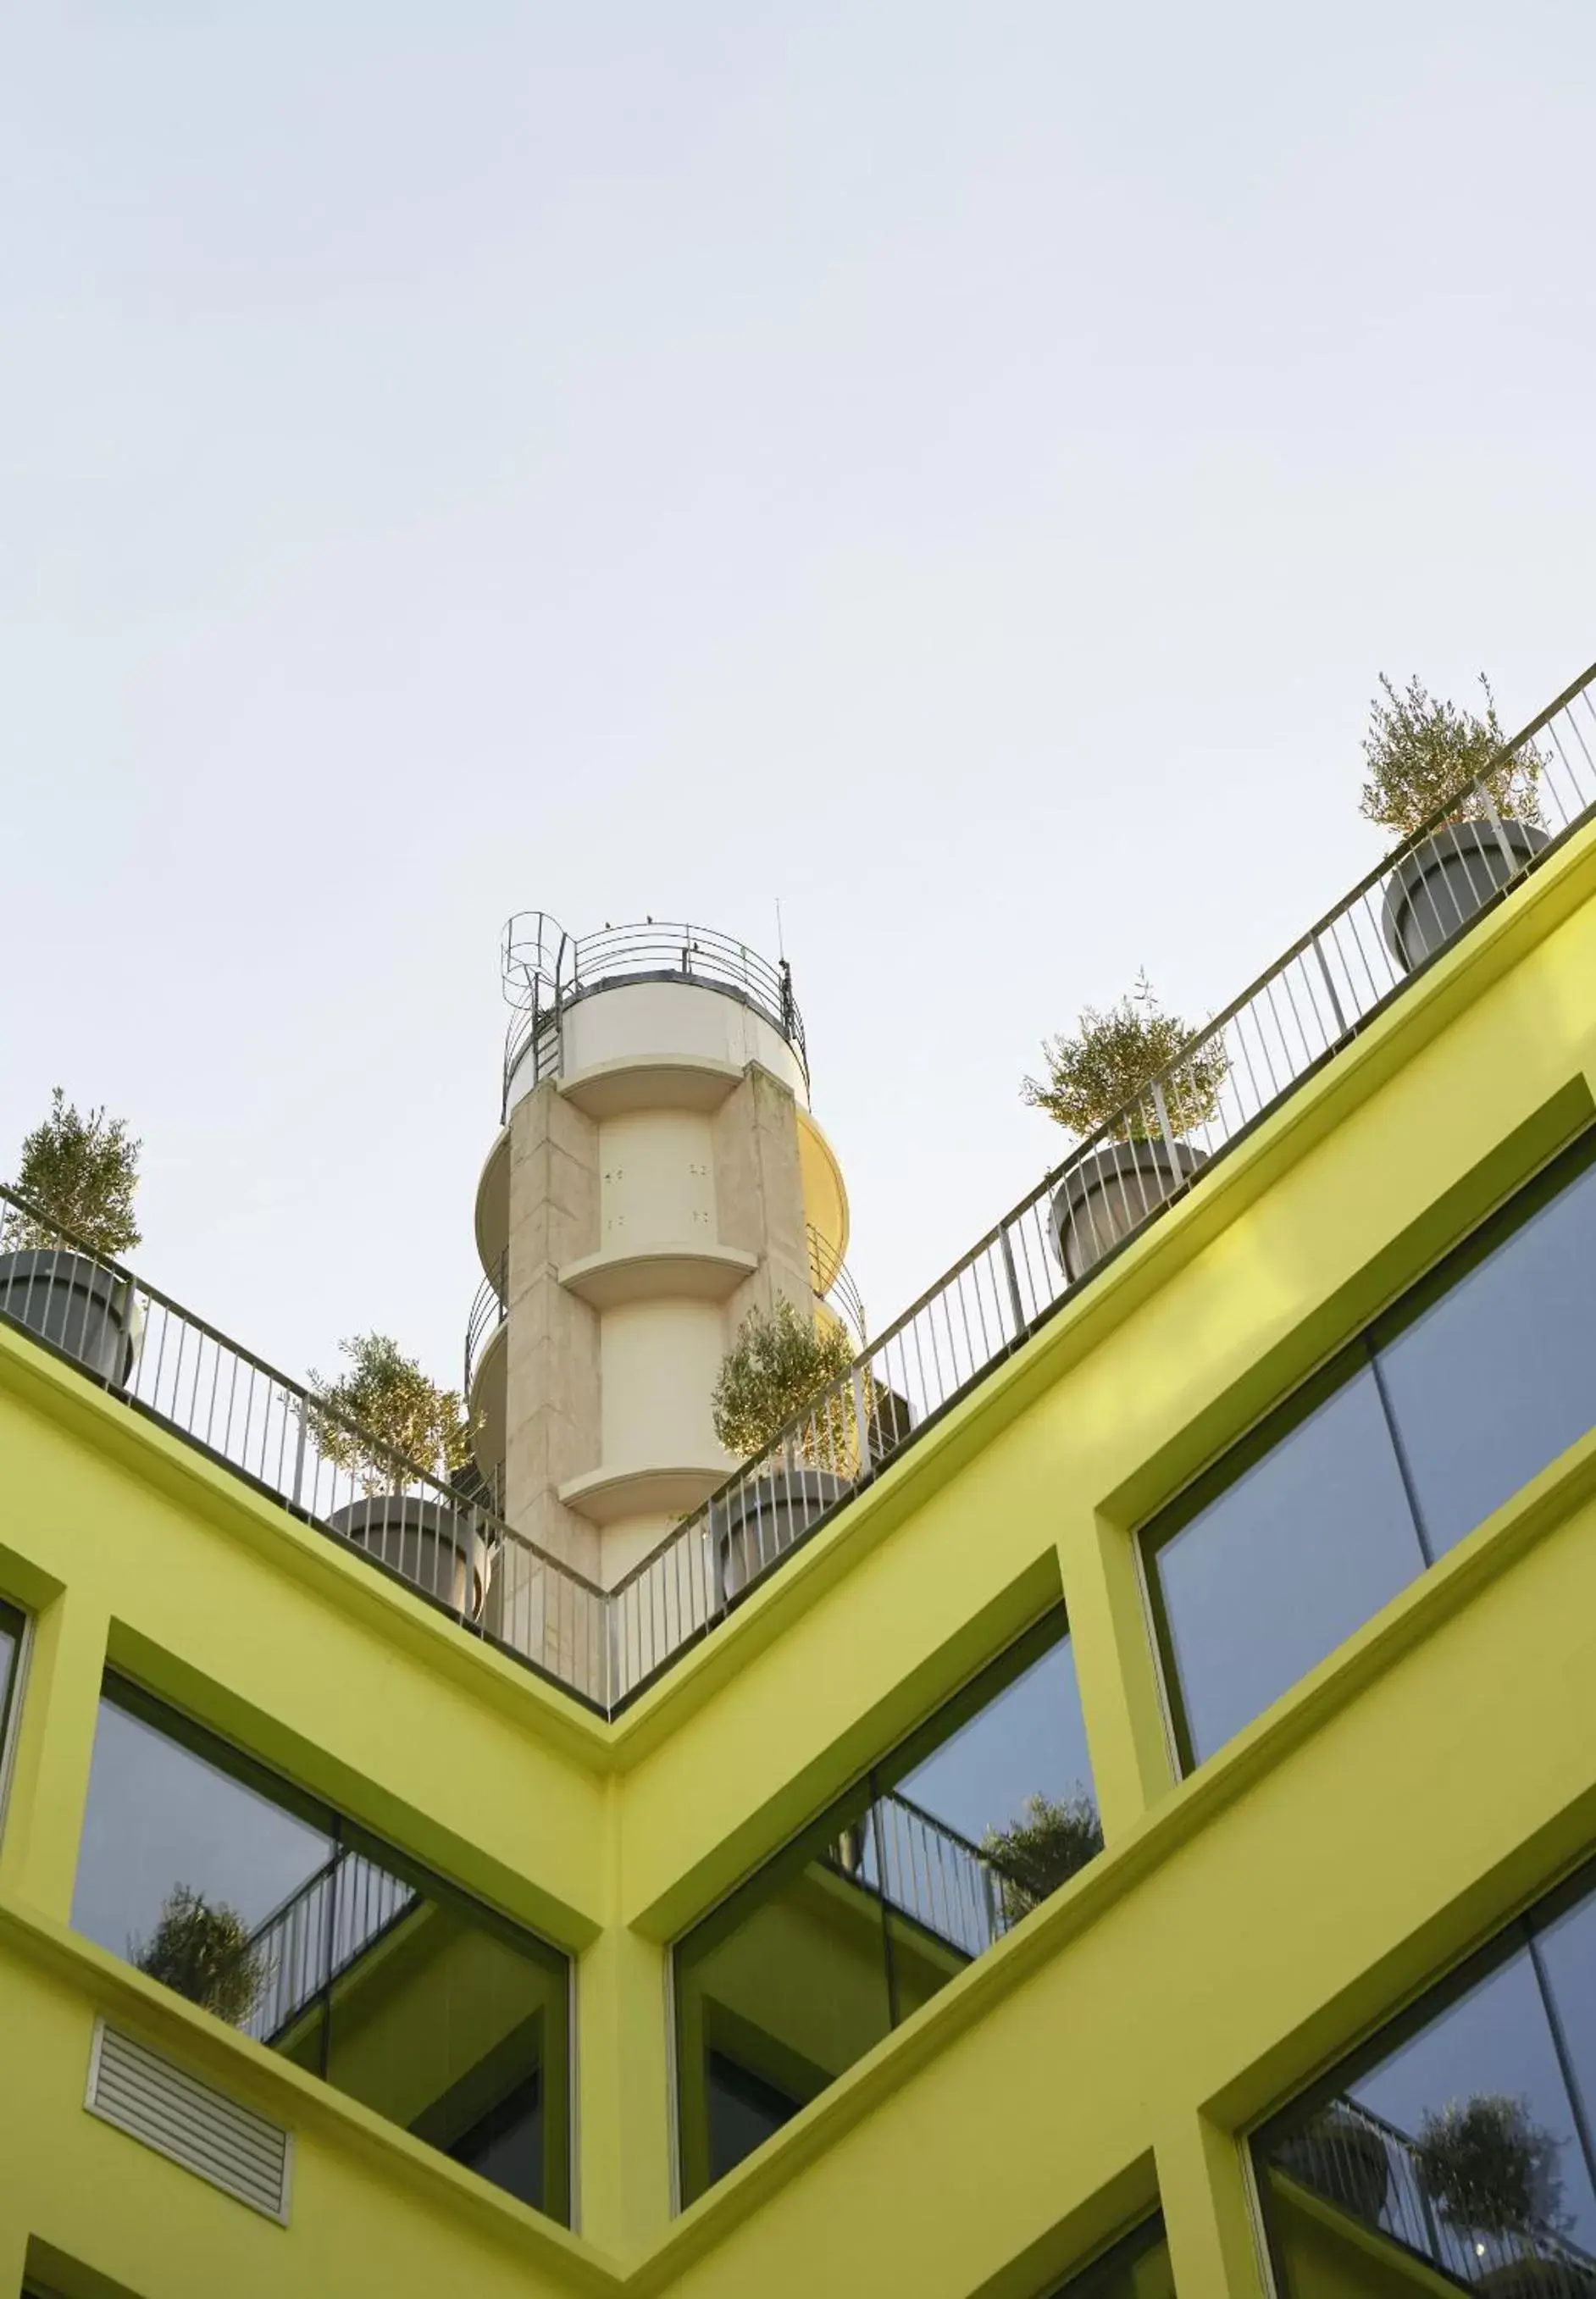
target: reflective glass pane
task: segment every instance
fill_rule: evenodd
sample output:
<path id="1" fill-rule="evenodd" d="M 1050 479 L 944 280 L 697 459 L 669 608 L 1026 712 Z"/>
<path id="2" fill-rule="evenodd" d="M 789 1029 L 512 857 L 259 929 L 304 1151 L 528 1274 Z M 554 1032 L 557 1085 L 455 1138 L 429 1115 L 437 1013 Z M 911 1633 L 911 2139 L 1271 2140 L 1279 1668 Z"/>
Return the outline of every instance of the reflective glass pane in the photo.
<path id="1" fill-rule="evenodd" d="M 1596 1423 L 1596 1165 L 1586 1164 L 1533 1214 L 1449 1282 L 1444 1292 L 1378 1347 L 1383 1377 L 1432 1552 L 1439 1556 Z"/>
<path id="2" fill-rule="evenodd" d="M 868 1847 L 869 1790 L 862 1786 L 678 1943 L 676 1955 L 683 2188 L 687 2202 L 705 2190 L 883 2038 L 891 2025 L 881 1901 Z"/>
<path id="3" fill-rule="evenodd" d="M 302 2017 L 293 2044 L 281 2044 L 309 2066 L 317 2063 L 317 1940 L 303 1946 L 288 1915 L 327 1873 L 335 1850 L 332 1818 L 306 1801 L 292 1811 L 152 1721 L 151 1706 L 131 1689 L 108 1683 L 100 1708 L 72 1907 L 73 1927 L 230 2023 L 263 2038 L 278 1997 L 296 1999 Z"/>
<path id="4" fill-rule="evenodd" d="M 1058 1621 L 1052 1642 L 994 1693 L 986 1681 L 975 1689 L 982 1705 L 927 1755 L 912 1746 L 904 1764 L 888 1764 L 878 1772 L 872 1844 L 885 1878 L 898 2018 L 905 2017 L 1103 1847 L 1070 1641 Z"/>
<path id="5" fill-rule="evenodd" d="M 442 1889 L 418 1872 L 401 1874 L 392 1855 L 353 1839 L 341 1855 L 337 1879 L 328 1988 L 327 2078 L 339 2088 L 539 2208 L 544 2208 L 546 2132 L 541 2098 L 564 2096 L 565 1960 Z M 562 2165 L 557 2172 L 559 2210 L 564 2211 Z"/>
<path id="6" fill-rule="evenodd" d="M 1147 1531 L 1148 1553 L 1189 1763 L 1201 1763 L 1328 1654 L 1423 1569 L 1424 1560 L 1379 1396 L 1367 1365 L 1351 1361 L 1304 1394 Z"/>
<path id="7" fill-rule="evenodd" d="M 1596 2106 L 1596 1891 L 1535 1933 L 1534 1948 L 1560 2032 L 1576 2104 L 1582 2105 L 1586 2139 L 1596 2140 L 1596 2125 L 1591 2121 Z"/>
<path id="8" fill-rule="evenodd" d="M 1157 2217 L 1087 2269 L 1059 2287 L 1052 2299 L 1175 2299 L 1175 2284 L 1161 2219 Z"/>
<path id="9" fill-rule="evenodd" d="M 1455 2281 L 1492 2292 L 1590 2293 L 1596 2272 L 1596 2202 L 1551 2029 L 1527 1947 L 1520 1947 L 1363 2072 L 1352 2074 L 1329 2103 L 1280 2123 L 1259 2145 L 1268 2168 L 1271 2224 L 1287 2290 L 1298 2299 L 1323 2289 L 1350 2287 L 1348 2274 L 1362 2273 L 1371 2287 L 1398 2289 L 1402 2260 L 1415 2255 Z"/>
<path id="10" fill-rule="evenodd" d="M 683 2190 L 689 2202 L 732 2168 L 1101 1847 L 1070 1649 L 1060 1611 L 1027 1635 L 677 1946 L 676 1966 Z"/>
<path id="11" fill-rule="evenodd" d="M 0 1602 L 0 1756 L 4 1754 L 24 1622 L 23 1615 L 9 1606 Z"/>
<path id="12" fill-rule="evenodd" d="M 567 2217 L 568 1963 L 559 1953 L 471 1904 L 132 1688 L 109 1680 L 101 1706 L 73 1907 L 75 1927 L 171 1987 L 535 2206 Z"/>

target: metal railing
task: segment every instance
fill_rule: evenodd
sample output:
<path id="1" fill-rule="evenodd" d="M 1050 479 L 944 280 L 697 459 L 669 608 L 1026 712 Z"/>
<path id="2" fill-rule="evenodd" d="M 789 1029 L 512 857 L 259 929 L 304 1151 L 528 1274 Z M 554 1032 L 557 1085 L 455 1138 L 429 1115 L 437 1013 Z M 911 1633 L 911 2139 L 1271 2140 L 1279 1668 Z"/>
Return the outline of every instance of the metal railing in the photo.
<path id="1" fill-rule="evenodd" d="M 852 1872 L 847 1865 L 854 1839 L 846 1838 L 828 1855 L 829 1864 L 876 1892 L 892 1906 L 967 1958 L 975 1959 L 1002 1938 L 1030 1905 L 1018 1886 L 982 1849 L 909 1798 L 893 1790 L 877 1795 L 862 1830 L 861 1855 Z"/>
<path id="2" fill-rule="evenodd" d="M 1568 2299 L 1588 2299 L 1596 2289 L 1596 2259 L 1548 2230 L 1526 2230 L 1521 2238 L 1461 2228 L 1437 2212 L 1421 2179 L 1416 2145 L 1411 2137 L 1348 2096 L 1341 2096 L 1299 2131 L 1274 2145 L 1269 2159 L 1313 2192 L 1437 2267 L 1462 2286 L 1472 2286 L 1533 2256 L 1553 2270 L 1535 2280 L 1535 2291 L 1567 2293 Z"/>
<path id="3" fill-rule="evenodd" d="M 464 1626 L 612 1715 L 1043 1324 L 1145 1225 L 1201 1183 L 1212 1165 L 1382 1012 L 1440 948 L 1496 903 L 1596 808 L 1594 665 L 1493 760 L 1539 760 L 1544 842 L 1500 821 L 1488 788 L 1472 784 L 1391 855 L 1180 1052 L 1139 1099 L 1080 1145 L 810 1406 L 607 1592 L 512 1531 L 493 1509 L 394 1455 L 295 1382 L 0 1189 L 0 1316 L 27 1329 L 118 1395 L 326 1531 L 416 1586 Z M 565 964 L 556 949 L 554 978 L 574 997 L 601 976 Z M 603 937 L 595 964 L 630 964 L 625 929 Z"/>
<path id="4" fill-rule="evenodd" d="M 604 1590 L 511 1529 L 464 1477 L 451 1485 L 401 1456 L 303 1386 L 211 1327 L 120 1263 L 100 1254 L 10 1190 L 0 1187 L 0 1316 L 65 1358 L 129 1407 L 170 1431 L 328 1536 L 403 1581 L 466 1628 L 603 1711 L 610 1706 L 608 1606 Z"/>
<path id="5" fill-rule="evenodd" d="M 863 1302 L 854 1278 L 846 1265 L 812 1224 L 805 1224 L 810 1284 L 815 1296 L 827 1302 L 852 1335 L 860 1349 L 868 1343 L 868 1324 Z"/>
<path id="6" fill-rule="evenodd" d="M 269 2044 L 283 2036 L 303 2012 L 421 1899 L 415 1889 L 362 1854 L 342 1847 L 254 1930 L 242 1951 L 257 1973 L 257 1991 L 242 2028 L 255 2039 Z"/>
<path id="7" fill-rule="evenodd" d="M 504 1321 L 507 1313 L 508 1247 L 504 1248 L 493 1272 L 484 1278 L 473 1300 L 468 1319 L 465 1340 L 462 1396 L 469 1407 L 475 1369 L 488 1342 Z"/>
<path id="8" fill-rule="evenodd" d="M 803 1024 L 793 993 L 790 967 L 783 958 L 774 965 L 735 938 L 706 927 L 652 919 L 574 938 L 544 912 L 517 913 L 505 925 L 502 945 L 502 983 L 512 1012 L 507 1032 L 503 1071 L 502 1120 L 507 1119 L 511 1081 L 528 1053 L 534 1058 L 530 1084 L 561 1072 L 561 1019 L 574 1003 L 594 991 L 631 982 L 689 980 L 732 995 L 761 1015 L 783 1035 L 797 1057 L 806 1080 L 809 1075 Z"/>
<path id="9" fill-rule="evenodd" d="M 811 1404 L 615 1586 L 611 1599 L 615 1698 L 630 1697 L 734 1598 L 740 1597 L 1034 1332 L 1124 1245 L 1201 1183 L 1215 1163 L 1383 1012 L 1440 950 L 1499 901 L 1596 807 L 1594 664 L 1484 769 L 1492 783 L 1508 761 L 1536 761 L 1543 826 L 1532 834 L 1500 819 L 1485 780 L 1463 787 L 1181 1050 L 1142 1094 L 1072 1152 Z"/>

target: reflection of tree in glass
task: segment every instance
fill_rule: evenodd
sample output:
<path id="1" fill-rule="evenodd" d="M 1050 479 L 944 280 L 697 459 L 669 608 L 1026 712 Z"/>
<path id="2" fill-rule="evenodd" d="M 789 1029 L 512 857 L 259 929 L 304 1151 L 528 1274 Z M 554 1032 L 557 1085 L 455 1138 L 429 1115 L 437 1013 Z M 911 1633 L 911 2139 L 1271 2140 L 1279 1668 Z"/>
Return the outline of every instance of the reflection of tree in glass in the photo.
<path id="1" fill-rule="evenodd" d="M 129 1959 L 146 1974 L 234 2026 L 241 2025 L 253 2010 L 265 1976 L 263 1952 L 251 1947 L 249 1929 L 237 1912 L 224 1903 L 212 1904 L 188 1886 L 179 1883 L 166 1896 L 154 1933 L 148 1941 L 129 1940 Z"/>
<path id="2" fill-rule="evenodd" d="M 1490 2237 L 1561 2234 L 1572 2224 L 1562 2204 L 1562 2182 L 1556 2165 L 1560 2143 L 1532 2117 L 1526 2099 L 1478 2093 L 1423 2116 L 1414 2152 L 1419 2181 L 1443 2219 L 1456 2230 Z"/>
<path id="3" fill-rule="evenodd" d="M 1005 1917 L 1014 1922 L 1081 1869 L 1103 1848 L 1103 1837 L 1096 1805 L 1091 1795 L 1077 1784 L 1074 1791 L 1057 1803 L 1041 1793 L 1028 1797 L 1019 1818 L 985 1833 L 981 1847 L 998 1872 Z"/>

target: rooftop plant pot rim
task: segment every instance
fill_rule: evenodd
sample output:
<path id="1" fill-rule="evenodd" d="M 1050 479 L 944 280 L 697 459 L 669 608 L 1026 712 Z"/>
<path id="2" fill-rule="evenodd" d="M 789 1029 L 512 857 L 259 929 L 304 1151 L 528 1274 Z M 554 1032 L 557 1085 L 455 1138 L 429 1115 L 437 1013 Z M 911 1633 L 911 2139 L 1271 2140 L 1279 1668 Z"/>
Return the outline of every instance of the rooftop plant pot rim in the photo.
<path id="1" fill-rule="evenodd" d="M 791 1548 L 819 1516 L 849 1491 L 851 1480 L 834 1472 L 807 1466 L 787 1470 L 773 1467 L 750 1472 L 730 1494 L 711 1500 L 707 1520 L 714 1548 L 714 1568 L 719 1602 L 727 1603 L 751 1584 L 767 1563 Z M 752 1533 L 761 1551 L 751 1570 L 736 1572 L 739 1538 Z M 772 1535 L 769 1556 L 764 1553 L 763 1531 L 768 1525 Z M 797 1518 L 797 1532 L 787 1530 Z"/>
<path id="2" fill-rule="evenodd" d="M 1207 1152 L 1180 1140 L 1172 1149 L 1160 1137 L 1110 1141 L 1067 1169 L 1052 1196 L 1049 1214 L 1049 1232 L 1058 1261 L 1072 1282 L 1080 1277 L 1156 1208 L 1174 1195 L 1207 1160 Z M 1091 1212 L 1094 1203 L 1103 1208 L 1103 1218 L 1095 1222 Z M 1161 1185 L 1153 1190 L 1147 1186 L 1150 1176 Z"/>
<path id="3" fill-rule="evenodd" d="M 0 1306 L 7 1301 L 13 1285 L 19 1286 L 25 1308 L 77 1297 L 92 1307 L 98 1347 L 87 1349 L 71 1347 L 63 1331 L 53 1331 L 47 1316 L 11 1314 L 17 1324 L 36 1333 L 84 1369 L 120 1388 L 126 1386 L 137 1358 L 144 1324 L 143 1309 L 131 1279 L 88 1254 L 64 1245 L 24 1248 L 0 1255 Z"/>
<path id="4" fill-rule="evenodd" d="M 1484 818 L 1470 818 L 1437 827 L 1399 859 L 1385 884 L 1381 921 L 1383 936 L 1391 954 L 1407 973 L 1457 933 L 1520 868 L 1547 846 L 1552 834 L 1540 826 L 1504 815 L 1499 836 L 1496 824 Z M 1448 892 L 1431 897 L 1438 914 L 1434 924 L 1442 924 L 1451 906 L 1458 909 L 1457 919 L 1433 942 L 1411 954 L 1405 937 L 1409 925 L 1424 924 L 1420 906 L 1427 882 L 1444 881 Z M 1469 865 L 1483 860 L 1485 886 L 1476 884 L 1479 873 Z M 1509 872 L 1502 849 L 1503 840 L 1516 859 Z"/>
<path id="5" fill-rule="evenodd" d="M 472 1503 L 389 1492 L 362 1496 L 329 1513 L 324 1521 L 331 1530 L 384 1562 L 393 1562 L 385 1553 L 385 1538 L 398 1541 L 402 1558 L 405 1540 L 432 1543 L 434 1551 L 452 1554 L 455 1566 L 449 1577 L 460 1585 L 453 1597 L 439 1584 L 436 1574 L 430 1587 L 401 1571 L 401 1576 L 455 1611 L 461 1611 L 468 1588 L 470 1595 L 469 1614 L 474 1619 L 481 1611 L 486 1587 L 487 1544 L 477 1522 L 478 1512 Z"/>

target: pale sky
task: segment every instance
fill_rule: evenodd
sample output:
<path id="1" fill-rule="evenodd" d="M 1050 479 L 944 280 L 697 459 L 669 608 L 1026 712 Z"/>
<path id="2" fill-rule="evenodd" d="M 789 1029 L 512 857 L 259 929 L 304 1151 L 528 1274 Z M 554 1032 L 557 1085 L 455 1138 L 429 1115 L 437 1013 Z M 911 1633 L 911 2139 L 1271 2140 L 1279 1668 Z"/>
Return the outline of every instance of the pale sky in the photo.
<path id="1" fill-rule="evenodd" d="M 773 952 L 779 897 L 824 1123 L 852 1183 L 854 1271 L 878 1330 L 986 1229 L 1065 1147 L 1016 1091 L 1043 1034 L 1148 974 L 1188 1019 L 1223 1005 L 1380 853 L 1357 811 L 1360 735 L 1380 668 L 1459 697 L 1483 667 L 1517 727 L 1593 655 L 1592 11 L 1561 0 L 1367 0 L 1315 12 L 1260 4 L 697 4 L 9 0 L 0 25 L 0 821 L 6 835 L 0 1172 L 56 1083 L 127 1116 L 144 1141 L 141 1274 L 292 1374 L 334 1369 L 338 1336 L 381 1327 L 453 1381 L 473 1290 L 472 1193 L 499 1112 L 498 930 L 511 909 L 546 908 L 575 933 L 645 915 L 702 921 Z"/>

